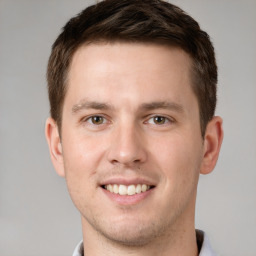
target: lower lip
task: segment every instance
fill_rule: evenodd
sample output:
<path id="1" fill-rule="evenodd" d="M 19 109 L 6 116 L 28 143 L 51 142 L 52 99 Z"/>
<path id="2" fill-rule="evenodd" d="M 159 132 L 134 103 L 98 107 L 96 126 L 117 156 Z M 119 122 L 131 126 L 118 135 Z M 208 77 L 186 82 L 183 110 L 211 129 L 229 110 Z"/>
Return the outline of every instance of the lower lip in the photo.
<path id="1" fill-rule="evenodd" d="M 133 205 L 137 204 L 145 199 L 151 194 L 154 189 L 155 188 L 152 188 L 144 192 L 138 194 L 130 195 L 123 195 L 112 193 L 107 190 L 103 188 L 100 189 L 102 189 L 104 194 L 113 201 L 121 205 Z"/>

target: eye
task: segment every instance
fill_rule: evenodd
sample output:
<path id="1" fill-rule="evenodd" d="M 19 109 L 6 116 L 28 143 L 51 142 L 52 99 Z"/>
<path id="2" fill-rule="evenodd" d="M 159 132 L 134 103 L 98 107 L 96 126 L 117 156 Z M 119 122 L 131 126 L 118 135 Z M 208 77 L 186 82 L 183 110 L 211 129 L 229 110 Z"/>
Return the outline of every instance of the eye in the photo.
<path id="1" fill-rule="evenodd" d="M 151 117 L 148 121 L 149 124 L 163 125 L 169 123 L 170 123 L 170 119 L 166 118 L 168 117 L 160 116 L 153 116 L 155 117 Z"/>
<path id="2" fill-rule="evenodd" d="M 104 117 L 100 116 L 93 116 L 89 117 L 86 121 L 87 121 L 91 124 L 96 125 L 100 125 L 106 123 L 106 119 Z"/>

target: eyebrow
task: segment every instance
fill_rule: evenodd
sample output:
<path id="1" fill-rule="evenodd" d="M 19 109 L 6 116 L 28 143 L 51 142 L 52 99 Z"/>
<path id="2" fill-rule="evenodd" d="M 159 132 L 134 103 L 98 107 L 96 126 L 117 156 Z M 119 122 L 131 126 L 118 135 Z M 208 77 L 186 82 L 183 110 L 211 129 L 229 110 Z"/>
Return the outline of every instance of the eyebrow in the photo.
<path id="1" fill-rule="evenodd" d="M 82 101 L 81 103 L 75 104 L 72 108 L 72 113 L 75 114 L 80 111 L 86 109 L 105 110 L 109 110 L 114 108 L 113 107 L 106 103 L 102 103 L 93 101 Z"/>
<path id="2" fill-rule="evenodd" d="M 181 105 L 174 102 L 164 101 L 156 101 L 158 102 L 143 103 L 139 108 L 140 110 L 145 111 L 149 111 L 157 109 L 162 109 L 173 110 L 177 112 L 182 113 L 184 112 L 184 108 Z M 115 108 L 109 104 L 100 102 L 92 101 L 83 101 L 79 103 L 74 105 L 72 108 L 72 114 L 75 114 L 81 111 L 82 110 L 86 109 L 105 110 L 112 110 Z"/>
<path id="3" fill-rule="evenodd" d="M 147 110 L 148 111 L 158 109 L 162 109 L 173 110 L 177 112 L 182 113 L 184 112 L 184 110 L 183 106 L 179 104 L 174 102 L 165 101 L 161 101 L 159 102 L 143 103 L 140 108 L 143 110 Z"/>

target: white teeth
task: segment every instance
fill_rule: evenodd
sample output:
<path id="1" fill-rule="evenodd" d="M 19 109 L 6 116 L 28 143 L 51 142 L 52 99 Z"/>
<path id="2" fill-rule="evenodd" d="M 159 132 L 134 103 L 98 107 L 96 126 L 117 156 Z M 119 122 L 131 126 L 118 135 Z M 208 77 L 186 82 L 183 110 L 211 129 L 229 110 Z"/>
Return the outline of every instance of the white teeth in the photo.
<path id="1" fill-rule="evenodd" d="M 108 186 L 107 184 L 107 190 L 113 193 L 113 187 L 110 183 Z"/>
<path id="2" fill-rule="evenodd" d="M 114 184 L 113 187 L 113 191 L 116 195 L 117 194 L 119 193 L 119 189 L 118 185 Z M 110 190 L 110 192 L 111 192 L 111 191 Z"/>
<path id="3" fill-rule="evenodd" d="M 133 195 L 138 194 L 144 192 L 145 192 L 150 189 L 150 186 L 149 186 L 145 184 L 130 185 L 128 186 L 120 184 L 121 185 L 113 184 L 115 185 L 109 184 L 104 186 L 109 192 L 122 195 Z"/>
<path id="4" fill-rule="evenodd" d="M 136 193 L 141 193 L 141 185 L 139 183 L 136 187 Z"/>
<path id="5" fill-rule="evenodd" d="M 147 189 L 147 185 L 143 184 L 142 187 L 141 191 L 142 189 L 142 192 L 145 192 Z"/>
<path id="6" fill-rule="evenodd" d="M 129 185 L 127 189 L 127 194 L 130 195 L 134 195 L 136 192 L 135 185 Z"/>
<path id="7" fill-rule="evenodd" d="M 119 185 L 119 194 L 122 195 L 126 195 L 127 193 L 127 187 L 124 185 Z"/>

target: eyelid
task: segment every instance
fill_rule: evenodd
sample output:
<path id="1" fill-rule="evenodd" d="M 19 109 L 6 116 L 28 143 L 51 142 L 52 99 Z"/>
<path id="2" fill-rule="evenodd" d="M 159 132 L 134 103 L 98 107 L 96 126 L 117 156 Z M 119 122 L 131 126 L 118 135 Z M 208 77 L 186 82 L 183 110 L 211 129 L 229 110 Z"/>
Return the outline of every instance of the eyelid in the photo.
<path id="1" fill-rule="evenodd" d="M 97 126 L 106 125 L 107 123 L 111 123 L 110 119 L 104 114 L 92 114 L 85 117 L 81 118 L 81 123 L 86 123 L 92 126 Z M 166 115 L 160 114 L 153 114 L 145 117 L 146 121 L 142 122 L 145 123 L 147 123 L 151 125 L 157 125 L 156 123 L 151 123 L 148 121 L 156 117 L 160 117 L 165 118 L 166 122 L 163 124 L 157 124 L 159 125 L 157 126 L 162 126 L 174 123 L 175 121 L 176 120 L 172 117 Z M 94 117 L 99 117 L 103 118 L 103 123 L 97 125 L 97 124 L 92 123 L 92 119 Z M 91 121 L 89 121 L 90 119 Z"/>
<path id="2" fill-rule="evenodd" d="M 88 116 L 82 118 L 81 121 L 82 123 L 86 123 L 93 126 L 99 126 L 104 125 L 108 123 L 110 123 L 109 118 L 107 117 L 103 114 L 92 114 Z M 98 125 L 93 123 L 92 120 L 93 117 L 101 117 L 103 119 L 103 123 L 99 124 Z"/>
<path id="3" fill-rule="evenodd" d="M 168 121 L 163 124 L 158 124 L 158 126 L 162 126 L 170 124 L 175 122 L 175 119 L 169 116 L 159 114 L 155 114 L 153 115 L 149 115 L 146 120 L 145 123 L 149 123 L 151 125 L 157 125 L 157 124 L 152 122 L 151 124 L 149 121 L 150 120 L 156 117 L 161 117 L 166 119 L 164 120 Z"/>
<path id="4" fill-rule="evenodd" d="M 105 124 L 106 122 L 106 118 L 105 118 L 101 116 L 95 115 L 96 116 L 92 116 L 86 119 L 86 121 L 89 121 L 90 123 L 91 124 L 96 125 L 98 124 L 93 123 L 93 118 L 96 117 L 102 118 L 103 122 L 99 124 L 98 125 Z"/>

